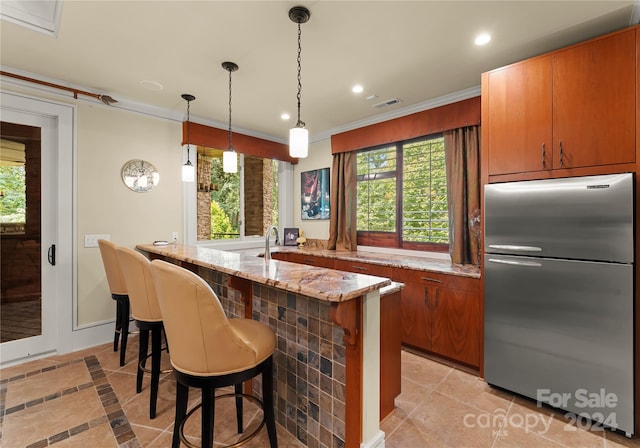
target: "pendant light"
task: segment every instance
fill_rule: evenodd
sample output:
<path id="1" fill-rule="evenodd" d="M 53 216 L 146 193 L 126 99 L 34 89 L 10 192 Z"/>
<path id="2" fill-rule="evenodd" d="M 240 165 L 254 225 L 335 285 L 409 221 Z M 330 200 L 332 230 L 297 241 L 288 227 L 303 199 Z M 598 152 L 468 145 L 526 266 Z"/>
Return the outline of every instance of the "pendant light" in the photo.
<path id="1" fill-rule="evenodd" d="M 298 73 L 297 78 L 298 82 L 297 101 L 297 111 L 298 113 L 296 126 L 290 129 L 289 138 L 289 152 L 291 157 L 302 158 L 307 157 L 308 151 L 308 131 L 305 127 L 305 123 L 300 118 L 302 84 L 301 83 L 301 24 L 307 22 L 310 17 L 310 11 L 306 8 L 302 6 L 297 6 L 289 9 L 289 17 L 291 21 L 298 24 L 298 46 L 297 61 Z"/>
<path id="2" fill-rule="evenodd" d="M 182 182 L 195 182 L 195 167 L 191 164 L 190 159 L 190 102 L 196 99 L 194 95 L 188 94 L 182 94 L 181 97 L 187 101 L 187 161 L 182 167 Z"/>
<path id="3" fill-rule="evenodd" d="M 229 121 L 228 134 L 229 142 L 228 149 L 223 152 L 223 171 L 226 173 L 236 173 L 238 169 L 237 166 L 237 154 L 232 145 L 232 110 L 231 106 L 232 92 L 232 72 L 238 70 L 238 65 L 232 62 L 223 62 L 222 67 L 229 72 Z"/>

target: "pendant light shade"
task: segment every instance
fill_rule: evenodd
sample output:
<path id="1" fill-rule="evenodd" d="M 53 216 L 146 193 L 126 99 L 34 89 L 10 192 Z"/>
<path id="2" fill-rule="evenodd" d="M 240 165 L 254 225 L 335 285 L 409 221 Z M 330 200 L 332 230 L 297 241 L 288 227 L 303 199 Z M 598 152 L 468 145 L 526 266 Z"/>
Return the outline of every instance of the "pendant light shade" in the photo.
<path id="1" fill-rule="evenodd" d="M 289 134 L 289 147 L 290 157 L 303 158 L 307 157 L 308 153 L 308 131 L 306 128 L 297 126 L 290 129 Z"/>
<path id="2" fill-rule="evenodd" d="M 182 167 L 182 181 L 185 182 L 194 182 L 195 180 L 195 168 L 188 159 L 187 161 Z M 188 144 L 187 146 L 187 151 L 189 151 Z"/>
<path id="3" fill-rule="evenodd" d="M 182 182 L 195 182 L 195 167 L 191 164 L 190 159 L 190 102 L 195 100 L 195 96 L 188 94 L 181 94 L 182 98 L 187 101 L 187 143 L 186 147 L 187 153 L 187 159 L 186 163 L 182 167 Z"/>
<path id="4" fill-rule="evenodd" d="M 308 131 L 305 127 L 305 123 L 301 119 L 301 94 L 302 90 L 301 73 L 301 24 L 307 22 L 310 17 L 310 11 L 306 8 L 301 6 L 297 6 L 289 9 L 289 17 L 291 21 L 298 24 L 298 46 L 297 59 L 298 73 L 297 78 L 298 82 L 297 99 L 297 107 L 298 117 L 296 126 L 290 129 L 289 138 L 289 152 L 291 157 L 302 158 L 307 157 L 308 153 Z"/>
<path id="5" fill-rule="evenodd" d="M 237 153 L 232 150 L 227 150 L 223 152 L 223 171 L 226 173 L 237 173 Z"/>
<path id="6" fill-rule="evenodd" d="M 228 132 L 229 142 L 228 149 L 223 152 L 223 171 L 226 173 L 237 173 L 238 169 L 237 154 L 232 145 L 232 110 L 231 106 L 232 92 L 232 72 L 237 71 L 238 69 L 238 65 L 232 62 L 222 62 L 222 68 L 229 72 L 229 123 Z"/>

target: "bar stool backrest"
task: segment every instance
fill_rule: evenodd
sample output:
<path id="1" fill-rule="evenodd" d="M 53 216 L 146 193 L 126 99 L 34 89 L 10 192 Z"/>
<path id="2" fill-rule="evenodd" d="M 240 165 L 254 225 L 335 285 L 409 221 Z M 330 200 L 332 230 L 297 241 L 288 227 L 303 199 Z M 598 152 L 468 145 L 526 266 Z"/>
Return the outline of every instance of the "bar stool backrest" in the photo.
<path id="1" fill-rule="evenodd" d="M 150 261 L 144 256 L 136 251 L 126 247 L 118 247 L 116 251 L 118 259 L 126 285 L 130 301 L 131 310 L 133 317 L 137 320 L 149 322 L 162 321 L 162 316 L 158 302 L 155 286 L 151 272 L 150 265 Z"/>
<path id="2" fill-rule="evenodd" d="M 127 295 L 127 291 L 126 284 L 122 275 L 116 252 L 118 246 L 111 242 L 106 240 L 100 239 L 98 243 L 109 287 L 111 294 L 122 295 Z"/>
<path id="3" fill-rule="evenodd" d="M 174 368 L 184 373 L 197 376 L 206 376 L 221 375 L 243 371 L 260 363 L 263 359 L 258 359 L 258 350 L 254 348 L 250 342 L 243 340 L 231 326 L 218 297 L 207 283 L 199 276 L 181 267 L 159 260 L 152 260 L 151 267 L 169 346 L 171 347 L 171 361 Z"/>

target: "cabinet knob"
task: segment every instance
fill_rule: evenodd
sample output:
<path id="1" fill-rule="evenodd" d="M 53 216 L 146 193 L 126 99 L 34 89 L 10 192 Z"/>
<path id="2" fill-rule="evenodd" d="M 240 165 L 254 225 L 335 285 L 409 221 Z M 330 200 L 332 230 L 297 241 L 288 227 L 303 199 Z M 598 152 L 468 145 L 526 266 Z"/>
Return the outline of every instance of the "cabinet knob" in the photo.
<path id="1" fill-rule="evenodd" d="M 545 143 L 542 143 L 541 150 L 542 148 L 542 167 L 544 170 L 545 166 Z"/>
<path id="2" fill-rule="evenodd" d="M 559 158 L 560 168 L 564 167 L 563 166 L 563 145 L 561 140 L 559 143 L 560 150 L 559 153 Z"/>

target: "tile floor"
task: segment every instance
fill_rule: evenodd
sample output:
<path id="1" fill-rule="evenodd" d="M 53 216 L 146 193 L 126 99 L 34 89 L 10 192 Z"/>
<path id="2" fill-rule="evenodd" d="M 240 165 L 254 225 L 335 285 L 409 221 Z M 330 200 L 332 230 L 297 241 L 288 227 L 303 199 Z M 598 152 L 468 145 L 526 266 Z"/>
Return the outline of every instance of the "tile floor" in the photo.
<path id="1" fill-rule="evenodd" d="M 117 353 L 107 344 L 72 354 L 47 358 L 0 370 L 0 446 L 8 448 L 37 448 L 51 446 L 62 448 L 170 447 L 173 427 L 175 383 L 169 373 L 161 378 L 157 417 L 153 421 L 148 418 L 149 394 L 147 374 L 142 393 L 135 394 L 137 336 L 132 336 L 127 352 L 127 365 L 119 367 Z M 560 413 L 547 408 L 539 409 L 535 403 L 489 387 L 481 379 L 458 369 L 403 351 L 402 357 L 403 391 L 396 401 L 396 410 L 382 422 L 381 429 L 386 432 L 386 448 L 467 447 L 499 448 L 506 447 L 588 447 L 601 448 L 640 447 L 640 438 L 628 439 L 611 431 L 585 430 L 571 425 Z M 217 402 L 215 436 L 217 442 L 230 443 L 236 440 L 234 400 L 224 399 Z M 284 448 L 298 448 L 304 446 L 278 425 L 279 447 Z M 251 403 L 245 406 L 245 424 L 248 430 L 254 429 L 260 413 Z M 190 440 L 199 444 L 199 414 L 186 425 L 185 431 Z M 247 446 L 251 448 L 269 447 L 264 428 Z M 190 407 L 200 400 L 193 392 Z M 168 357 L 164 356 L 163 366 L 168 369 Z"/>
<path id="2" fill-rule="evenodd" d="M 6 302 L 0 304 L 0 342 L 5 342 L 41 334 L 41 298 Z"/>

